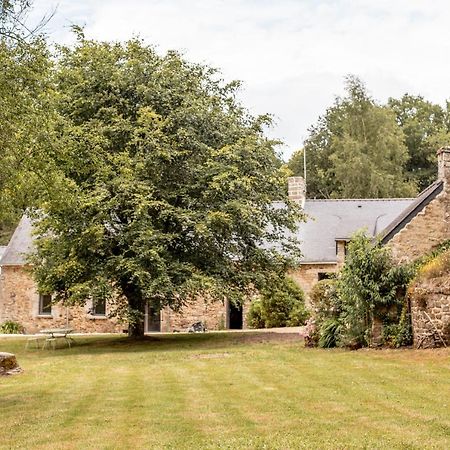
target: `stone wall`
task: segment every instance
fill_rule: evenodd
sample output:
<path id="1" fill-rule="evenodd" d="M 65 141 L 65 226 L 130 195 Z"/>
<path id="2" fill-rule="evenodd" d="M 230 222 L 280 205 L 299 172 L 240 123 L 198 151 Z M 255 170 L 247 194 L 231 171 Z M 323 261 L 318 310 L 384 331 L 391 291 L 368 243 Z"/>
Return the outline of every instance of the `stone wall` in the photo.
<path id="1" fill-rule="evenodd" d="M 39 295 L 30 273 L 26 268 L 19 266 L 3 266 L 0 276 L 0 323 L 9 320 L 17 322 L 24 328 L 25 332 L 31 334 L 47 328 L 59 328 L 68 326 L 78 332 L 88 333 L 121 332 L 127 326 L 107 317 L 93 316 L 88 313 L 92 306 L 89 302 L 84 306 L 80 306 L 67 308 L 60 304 L 53 305 L 51 316 L 39 315 Z M 198 298 L 185 306 L 180 312 L 176 312 L 167 307 L 161 311 L 161 332 L 184 331 L 194 323 L 201 321 L 206 324 L 208 330 L 217 330 L 229 328 L 228 317 L 228 303 L 209 299 Z M 247 328 L 246 317 L 249 304 L 243 304 L 243 328 Z"/>
<path id="2" fill-rule="evenodd" d="M 59 328 L 68 326 L 78 332 L 122 332 L 124 326 L 113 319 L 90 315 L 89 310 L 92 305 L 80 306 L 67 308 L 60 304 L 52 305 L 52 314 L 48 316 L 39 315 L 39 296 L 34 282 L 28 270 L 21 266 L 3 266 L 0 275 L 0 323 L 9 320 L 17 322 L 23 327 L 26 333 L 34 333 L 47 328 Z"/>
<path id="3" fill-rule="evenodd" d="M 391 248 L 394 259 L 398 262 L 403 262 L 412 261 L 431 251 L 444 241 L 450 238 L 450 196 L 446 188 L 418 214 L 399 232 L 386 244 Z"/>
<path id="4" fill-rule="evenodd" d="M 208 330 L 223 330 L 229 328 L 229 306 L 228 301 L 221 301 L 208 298 L 199 297 L 186 305 L 179 311 L 174 311 L 168 307 L 164 308 L 161 312 L 161 331 L 165 332 L 176 331 L 185 331 L 193 324 L 197 322 L 203 322 L 206 326 Z M 242 307 L 243 325 L 243 329 L 247 329 L 247 313 L 250 302 L 245 302 Z"/>
<path id="5" fill-rule="evenodd" d="M 338 271 L 340 267 L 337 263 L 319 264 L 305 264 L 300 265 L 298 269 L 289 273 L 289 276 L 301 287 L 305 294 L 307 307 L 309 304 L 309 294 L 312 288 L 317 282 L 319 279 L 319 273 L 334 273 Z"/>
<path id="6" fill-rule="evenodd" d="M 172 331 L 184 331 L 196 322 L 203 322 L 206 326 L 208 330 L 218 330 L 227 328 L 227 306 L 224 302 L 201 298 L 197 298 L 183 307 L 181 311 L 176 312 L 168 307 L 164 308 L 161 312 L 161 331 L 167 332 Z"/>
<path id="7" fill-rule="evenodd" d="M 423 282 L 414 286 L 410 292 L 411 312 L 414 346 L 423 348 L 432 347 L 443 346 L 442 338 L 446 345 L 450 346 L 450 280 L 448 276 Z"/>

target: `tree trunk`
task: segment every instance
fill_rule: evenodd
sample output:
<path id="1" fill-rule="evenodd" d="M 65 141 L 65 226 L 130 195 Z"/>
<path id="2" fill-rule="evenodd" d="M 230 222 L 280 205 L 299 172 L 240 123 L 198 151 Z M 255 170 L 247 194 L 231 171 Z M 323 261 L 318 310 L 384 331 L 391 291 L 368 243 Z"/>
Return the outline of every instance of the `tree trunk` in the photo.
<path id="1" fill-rule="evenodd" d="M 142 339 L 144 336 L 144 320 L 136 322 L 130 323 L 128 329 L 128 336 L 131 338 L 138 339 Z"/>
<path id="2" fill-rule="evenodd" d="M 123 290 L 126 297 L 128 301 L 129 308 L 131 313 L 132 320 L 130 320 L 128 328 L 128 337 L 136 339 L 142 339 L 144 336 L 144 330 L 145 308 L 145 303 L 140 295 L 134 291 L 128 288 Z"/>

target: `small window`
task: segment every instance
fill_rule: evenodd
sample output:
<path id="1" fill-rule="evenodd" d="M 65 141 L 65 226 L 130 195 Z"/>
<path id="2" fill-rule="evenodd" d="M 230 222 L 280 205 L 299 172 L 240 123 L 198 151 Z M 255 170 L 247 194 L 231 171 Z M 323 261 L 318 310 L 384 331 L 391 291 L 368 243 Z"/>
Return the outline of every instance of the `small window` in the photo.
<path id="1" fill-rule="evenodd" d="M 325 279 L 329 279 L 333 277 L 333 273 L 327 272 L 318 272 L 318 281 L 324 280 Z"/>
<path id="2" fill-rule="evenodd" d="M 39 315 L 44 315 L 51 316 L 52 312 L 52 298 L 50 294 L 40 294 L 39 297 Z"/>
<path id="3" fill-rule="evenodd" d="M 97 316 L 105 316 L 106 314 L 106 300 L 104 299 L 97 299 L 93 301 L 92 315 Z"/>

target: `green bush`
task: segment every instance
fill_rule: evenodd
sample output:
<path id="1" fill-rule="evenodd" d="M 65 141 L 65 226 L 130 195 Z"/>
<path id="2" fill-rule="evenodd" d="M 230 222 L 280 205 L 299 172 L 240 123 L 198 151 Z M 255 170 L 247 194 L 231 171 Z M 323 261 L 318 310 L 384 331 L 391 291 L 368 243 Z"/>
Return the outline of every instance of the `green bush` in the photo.
<path id="1" fill-rule="evenodd" d="M 337 279 L 325 279 L 316 283 L 313 287 L 310 293 L 310 299 L 313 311 L 317 322 L 322 322 L 326 319 L 331 318 L 337 318 L 342 311 L 342 307 L 340 299 L 337 292 Z"/>
<path id="2" fill-rule="evenodd" d="M 369 345 L 373 338 L 371 334 L 373 320 L 380 310 L 391 309 L 400 311 L 404 304 L 407 285 L 414 275 L 414 271 L 411 265 L 398 266 L 394 264 L 389 248 L 380 246 L 362 233 L 357 233 L 352 239 L 348 246 L 348 251 L 345 263 L 340 275 L 337 292 L 342 303 L 342 311 L 340 315 L 342 326 L 341 330 L 342 344 L 353 348 Z M 398 312 L 395 317 L 391 319 L 392 323 L 398 323 L 400 319 Z"/>
<path id="3" fill-rule="evenodd" d="M 324 321 L 321 326 L 319 330 L 318 346 L 322 348 L 328 348 L 335 347 L 338 345 L 341 327 L 339 320 L 335 318 L 331 318 Z"/>
<path id="4" fill-rule="evenodd" d="M 298 326 L 304 324 L 309 315 L 304 304 L 304 296 L 303 292 L 293 280 L 286 277 L 274 281 L 266 288 L 261 291 L 260 298 L 252 301 L 247 317 L 248 325 L 253 328 L 266 328 L 292 326 Z"/>
<path id="5" fill-rule="evenodd" d="M 289 319 L 287 323 L 287 326 L 301 326 L 305 324 L 310 315 L 303 302 L 296 302 L 298 303 L 294 304 L 289 315 Z"/>
<path id="6" fill-rule="evenodd" d="M 396 347 L 409 344 L 411 340 L 411 331 L 409 318 L 405 311 L 407 286 L 415 273 L 415 265 L 397 265 L 393 262 L 389 248 L 382 247 L 359 231 L 354 235 L 348 246 L 346 260 L 338 278 L 319 281 L 312 289 L 310 296 L 314 317 L 314 329 L 310 334 L 316 338 L 317 345 L 321 347 L 343 346 L 351 348 L 357 348 L 368 345 L 374 341 L 372 334 L 374 320 L 381 320 L 384 325 L 381 338 L 383 344 Z"/>
<path id="7" fill-rule="evenodd" d="M 263 315 L 262 303 L 260 298 L 256 298 L 251 302 L 247 317 L 247 323 L 250 328 L 265 328 L 265 321 Z"/>
<path id="8" fill-rule="evenodd" d="M 405 305 L 402 311 L 399 323 L 391 323 L 383 325 L 382 334 L 382 344 L 390 347 L 397 348 L 403 346 L 411 345 L 413 340 L 412 329 L 410 320 L 409 316 L 407 312 L 407 306 Z"/>
<path id="9" fill-rule="evenodd" d="M 18 323 L 13 321 L 4 321 L 0 326 L 0 334 L 20 334 L 24 331 L 23 330 L 22 326 Z"/>

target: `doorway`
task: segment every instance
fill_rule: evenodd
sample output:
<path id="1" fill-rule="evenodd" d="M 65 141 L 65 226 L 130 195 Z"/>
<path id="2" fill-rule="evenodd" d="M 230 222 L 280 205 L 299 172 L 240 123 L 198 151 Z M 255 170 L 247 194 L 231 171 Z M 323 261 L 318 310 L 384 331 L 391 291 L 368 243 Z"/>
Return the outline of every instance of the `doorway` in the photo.
<path id="1" fill-rule="evenodd" d="M 243 312 L 242 305 L 237 305 L 229 301 L 228 306 L 228 315 L 229 329 L 242 329 L 243 327 Z"/>
<path id="2" fill-rule="evenodd" d="M 160 310 L 149 306 L 150 305 L 146 305 L 145 316 L 145 332 L 160 332 L 161 330 L 161 317 Z"/>

